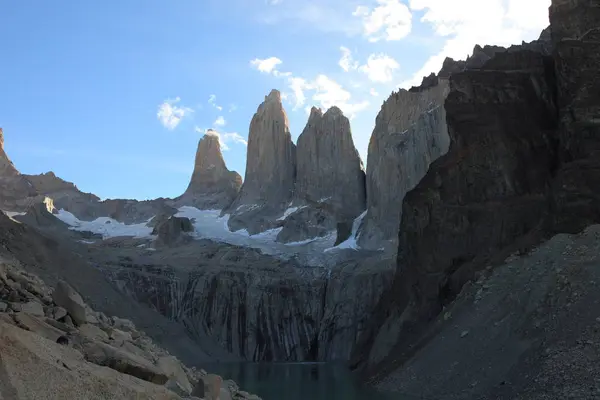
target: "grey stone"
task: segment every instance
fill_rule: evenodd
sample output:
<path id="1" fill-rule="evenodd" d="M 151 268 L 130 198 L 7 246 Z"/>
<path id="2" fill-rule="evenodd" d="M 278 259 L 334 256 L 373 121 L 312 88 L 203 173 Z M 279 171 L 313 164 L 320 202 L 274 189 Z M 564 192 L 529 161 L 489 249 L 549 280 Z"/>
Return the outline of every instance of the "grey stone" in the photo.
<path id="1" fill-rule="evenodd" d="M 69 315 L 77 325 L 81 325 L 87 323 L 86 309 L 84 301 L 79 294 L 69 284 L 64 281 L 59 281 L 55 288 L 52 297 L 56 304 L 66 309 Z"/>
<path id="2" fill-rule="evenodd" d="M 22 304 L 21 307 L 21 311 L 39 317 L 44 317 L 45 315 L 43 307 L 39 302 L 34 301 L 30 301 L 30 302 Z"/>
<path id="3" fill-rule="evenodd" d="M 195 159 L 195 164 L 190 183 L 184 194 L 175 200 L 178 204 L 191 205 L 201 209 L 222 209 L 230 205 L 237 196 L 242 185 L 242 178 L 237 172 L 228 170 L 222 155 L 218 133 L 210 129 L 199 141 L 198 147 Z"/>
<path id="4" fill-rule="evenodd" d="M 149 361 L 145 359 L 122 349 L 118 349 L 107 344 L 95 341 L 85 341 L 82 345 L 84 355 L 86 360 L 95 364 L 111 368 L 125 374 L 131 375 L 144 380 L 161 385 L 165 384 L 168 380 L 168 376 Z"/>
<path id="5" fill-rule="evenodd" d="M 447 79 L 440 79 L 438 84 L 420 92 L 401 90 L 392 94 L 383 104 L 377 116 L 375 126 L 369 143 L 366 184 L 367 196 L 367 211 L 359 230 L 358 241 L 361 247 L 376 250 L 383 246 L 395 251 L 401 215 L 396 204 L 402 204 L 402 200 L 408 191 L 414 188 L 425 175 L 431 162 L 448 151 L 450 141 L 446 120 L 446 111 L 443 105 L 449 90 Z"/>
<path id="6" fill-rule="evenodd" d="M 239 194 L 227 211 L 231 214 L 228 223 L 229 228 L 234 231 L 246 228 L 252 235 L 272 228 L 275 220 L 291 201 L 293 196 L 296 167 L 296 148 L 291 139 L 288 119 L 282 104 L 280 91 L 272 90 L 263 103 L 259 106 L 250 123 L 245 178 Z"/>
<path id="7" fill-rule="evenodd" d="M 301 203 L 314 204 L 328 204 L 337 220 L 354 220 L 366 207 L 365 174 L 360 156 L 354 145 L 349 120 L 345 117 L 340 109 L 334 106 L 322 114 L 321 110 L 313 107 L 306 126 L 298 138 L 296 151 L 297 159 L 297 170 L 295 192 L 296 197 Z"/>

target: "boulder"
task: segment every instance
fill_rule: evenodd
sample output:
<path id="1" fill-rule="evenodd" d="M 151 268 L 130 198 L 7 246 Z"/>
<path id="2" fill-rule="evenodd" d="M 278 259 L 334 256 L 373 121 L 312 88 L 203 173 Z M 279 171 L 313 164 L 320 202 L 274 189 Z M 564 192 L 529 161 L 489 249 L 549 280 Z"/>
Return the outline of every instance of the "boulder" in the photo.
<path id="1" fill-rule="evenodd" d="M 21 304 L 20 311 L 39 317 L 44 317 L 45 315 L 44 310 L 42 304 L 37 301 L 29 301 L 29 302 Z"/>
<path id="2" fill-rule="evenodd" d="M 220 376 L 212 374 L 207 374 L 201 378 L 192 391 L 191 396 L 196 396 L 202 398 L 206 400 L 218 400 L 221 392 L 222 384 L 222 379 Z"/>
<path id="3" fill-rule="evenodd" d="M 67 283 L 62 280 L 58 282 L 52 295 L 53 301 L 59 306 L 64 308 L 72 319 L 76 325 L 86 324 L 87 320 L 85 303 L 79 294 Z"/>
<path id="4" fill-rule="evenodd" d="M 0 393 L 4 399 L 19 400 L 41 399 L 50 400 L 61 400 L 71 398 L 94 400 L 115 400 L 145 398 L 176 400 L 181 398 L 166 388 L 123 374 L 111 369 L 101 367 L 85 361 L 81 353 L 67 346 L 61 345 L 36 334 L 5 323 L 0 320 L 0 374 Z"/>
<path id="5" fill-rule="evenodd" d="M 35 315 L 30 314 L 26 312 L 16 312 L 13 317 L 18 326 L 29 331 L 31 331 L 50 340 L 54 342 L 61 336 L 65 334 L 68 331 L 59 329 L 58 328 L 47 323 L 43 320 L 39 318 Z"/>
<path id="6" fill-rule="evenodd" d="M 149 361 L 139 356 L 98 341 L 85 340 L 82 344 L 82 350 L 86 360 L 95 364 L 108 367 L 125 374 L 131 375 L 146 381 L 161 385 L 165 384 L 169 378 L 166 374 Z"/>
<path id="7" fill-rule="evenodd" d="M 172 356 L 163 356 L 158 358 L 156 365 L 160 369 L 168 376 L 170 381 L 177 382 L 175 386 L 181 388 L 183 392 L 187 395 L 192 392 L 193 388 L 184 370 L 183 370 L 181 362 Z"/>

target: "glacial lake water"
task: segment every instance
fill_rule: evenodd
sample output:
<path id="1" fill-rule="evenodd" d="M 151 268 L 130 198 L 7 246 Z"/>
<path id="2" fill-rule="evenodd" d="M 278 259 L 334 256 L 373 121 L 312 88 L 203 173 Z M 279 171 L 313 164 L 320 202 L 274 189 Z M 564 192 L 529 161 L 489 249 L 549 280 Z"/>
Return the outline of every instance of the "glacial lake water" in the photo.
<path id="1" fill-rule="evenodd" d="M 206 370 L 221 375 L 225 379 L 231 379 L 238 383 L 241 389 L 258 395 L 264 400 L 410 400 L 418 398 L 399 394 L 380 393 L 372 388 L 360 385 L 344 364 L 319 363 L 212 363 L 200 366 Z"/>

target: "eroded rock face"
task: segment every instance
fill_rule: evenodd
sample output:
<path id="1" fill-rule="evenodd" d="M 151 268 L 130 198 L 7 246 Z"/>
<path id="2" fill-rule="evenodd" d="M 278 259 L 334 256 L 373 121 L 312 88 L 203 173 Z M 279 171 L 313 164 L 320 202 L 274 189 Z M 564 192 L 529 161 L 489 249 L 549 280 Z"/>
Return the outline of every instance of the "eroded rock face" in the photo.
<path id="1" fill-rule="evenodd" d="M 382 360 L 397 343 L 413 344 L 420 327 L 441 311 L 443 305 L 457 293 L 465 282 L 472 277 L 477 259 L 492 254 L 532 231 L 538 226 L 549 209 L 546 196 L 556 164 L 554 135 L 557 124 L 557 116 L 554 94 L 555 83 L 552 60 L 539 52 L 514 50 L 497 53 L 479 69 L 453 74 L 450 79 L 450 90 L 445 103 L 451 144 L 448 153 L 433 163 L 425 177 L 404 199 L 399 234 L 398 257 L 398 271 L 392 290 L 380 301 L 381 309 L 375 314 L 374 325 L 379 327 L 365 337 L 364 347 L 360 351 L 373 365 Z"/>
<path id="2" fill-rule="evenodd" d="M 391 95 L 383 105 L 376 119 L 376 124 L 369 143 L 367 179 L 366 183 L 367 193 L 367 213 L 358 234 L 359 243 L 362 247 L 375 249 L 385 246 L 392 249 L 397 241 L 397 232 L 401 215 L 397 208 L 407 192 L 413 188 L 425 175 L 430 163 L 448 151 L 449 141 L 446 123 L 446 110 L 443 106 L 448 90 L 448 81 L 441 78 L 436 85 L 418 92 L 402 90 Z"/>
<path id="3" fill-rule="evenodd" d="M 313 107 L 307 124 L 297 142 L 297 159 L 296 198 L 308 204 L 315 203 L 322 203 L 330 205 L 337 220 L 354 220 L 365 208 L 365 174 L 360 156 L 353 143 L 349 120 L 345 117 L 339 108 L 333 107 L 323 114 L 319 109 Z"/>
<path id="4" fill-rule="evenodd" d="M 175 200 L 179 203 L 187 205 L 192 205 L 201 209 L 222 209 L 229 206 L 236 197 L 242 185 L 242 178 L 237 172 L 228 170 L 222 155 L 218 134 L 210 130 L 200 139 L 198 146 L 195 161 L 194 169 L 189 186 L 183 195 Z"/>
<path id="5" fill-rule="evenodd" d="M 102 263 L 101 267 L 108 278 L 136 300 L 183 324 L 193 339 L 203 341 L 206 334 L 217 341 L 220 346 L 235 355 L 247 360 L 263 361 L 347 360 L 356 342 L 362 335 L 378 298 L 391 282 L 393 267 L 391 260 L 370 259 L 363 263 L 356 261 L 341 263 L 329 271 L 323 268 L 301 268 L 293 262 L 286 262 L 262 254 L 256 250 L 202 240 L 174 249 L 165 249 L 138 259 L 134 249 L 127 253 L 134 262 Z M 96 257 L 105 257 L 105 249 L 99 248 Z"/>
<path id="6" fill-rule="evenodd" d="M 245 179 L 238 197 L 228 210 L 231 214 L 228 223 L 230 229 L 234 231 L 245 228 L 252 234 L 273 228 L 273 220 L 277 218 L 289 204 L 293 197 L 296 172 L 296 148 L 291 139 L 288 120 L 281 101 L 281 96 L 278 90 L 272 90 L 259 107 L 252 119 L 249 133 Z"/>
<path id="7" fill-rule="evenodd" d="M 600 154 L 600 89 L 599 72 L 597 66 L 600 61 L 600 33 L 597 28 L 600 24 L 600 9 L 595 2 L 554 0 L 550 8 L 551 35 L 555 50 L 554 56 L 556 63 L 558 104 L 560 112 L 560 125 L 559 134 L 561 167 L 557 174 L 554 190 L 554 199 L 557 209 L 556 222 L 562 231 L 576 232 L 590 223 L 600 221 L 600 204 L 597 193 L 600 182 L 600 164 L 597 159 Z"/>

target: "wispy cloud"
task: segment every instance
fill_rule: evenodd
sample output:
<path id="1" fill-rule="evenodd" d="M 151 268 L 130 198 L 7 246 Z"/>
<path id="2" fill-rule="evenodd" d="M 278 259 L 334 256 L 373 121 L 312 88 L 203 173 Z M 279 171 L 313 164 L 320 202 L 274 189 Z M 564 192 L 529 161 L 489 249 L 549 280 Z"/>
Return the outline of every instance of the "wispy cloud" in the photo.
<path id="1" fill-rule="evenodd" d="M 283 62 L 279 58 L 275 57 L 268 57 L 270 58 L 262 59 L 256 58 L 250 61 L 250 65 L 262 73 L 270 74 L 276 71 L 277 66 Z"/>
<path id="2" fill-rule="evenodd" d="M 294 109 L 302 108 L 306 103 L 308 96 L 319 106 L 325 108 L 329 108 L 334 105 L 340 108 L 349 118 L 353 118 L 356 114 L 369 106 L 369 101 L 353 102 L 351 93 L 340 84 L 331 78 L 324 74 L 319 74 L 313 79 L 307 79 L 301 76 L 297 76 L 291 72 L 283 72 L 278 70 L 277 67 L 282 61 L 276 57 L 272 57 L 268 59 L 276 59 L 281 61 L 267 71 L 260 71 L 285 80 L 291 93 L 283 93 L 283 98 L 293 104 Z"/>
<path id="3" fill-rule="evenodd" d="M 360 34 L 362 30 L 361 21 L 351 18 L 352 11 L 360 4 L 358 0 L 288 0 L 280 2 L 276 7 L 270 7 L 262 9 L 256 14 L 259 21 L 266 24 L 305 29 L 307 28 L 326 33 L 340 33 L 350 36 L 355 36 Z"/>
<path id="4" fill-rule="evenodd" d="M 208 103 L 215 108 L 220 111 L 223 109 L 222 106 L 218 105 L 216 102 L 216 95 L 212 94 L 209 96 Z"/>
<path id="5" fill-rule="evenodd" d="M 157 115 L 158 119 L 164 127 L 170 130 L 174 130 L 179 124 L 183 118 L 194 112 L 191 108 L 177 105 L 181 100 L 178 96 L 174 99 L 166 99 L 163 103 L 159 105 Z"/>
<path id="6" fill-rule="evenodd" d="M 247 146 L 247 142 L 245 138 L 235 132 L 228 132 L 222 133 L 215 129 L 210 128 L 204 129 L 197 127 L 195 129 L 196 132 L 206 135 L 210 135 L 218 137 L 221 148 L 224 151 L 229 151 L 230 149 L 229 144 L 235 144 Z"/>
<path id="7" fill-rule="evenodd" d="M 399 68 L 399 64 L 396 60 L 389 56 L 384 54 L 371 54 L 368 58 L 366 64 L 362 65 L 359 70 L 367 75 L 368 79 L 373 82 L 384 83 L 392 81 L 393 77 L 394 71 Z"/>
<path id="8" fill-rule="evenodd" d="M 213 125 L 216 126 L 222 127 L 223 126 L 226 124 L 226 121 L 223 116 L 220 116 L 214 121 Z"/>
<path id="9" fill-rule="evenodd" d="M 349 72 L 350 70 L 354 70 L 358 68 L 358 62 L 354 61 L 353 57 L 352 56 L 351 50 L 341 45 L 340 50 L 342 53 L 342 55 L 338 63 L 338 64 L 344 71 Z"/>
<path id="10" fill-rule="evenodd" d="M 375 0 L 379 5 L 373 8 L 362 5 L 357 7 L 353 13 L 354 17 L 358 17 L 362 20 L 363 28 L 363 34 L 372 42 L 376 42 L 380 40 L 396 41 L 408 36 L 412 28 L 412 14 L 409 8 L 398 0 Z M 449 4 L 450 0 L 444 0 L 443 4 Z"/>

